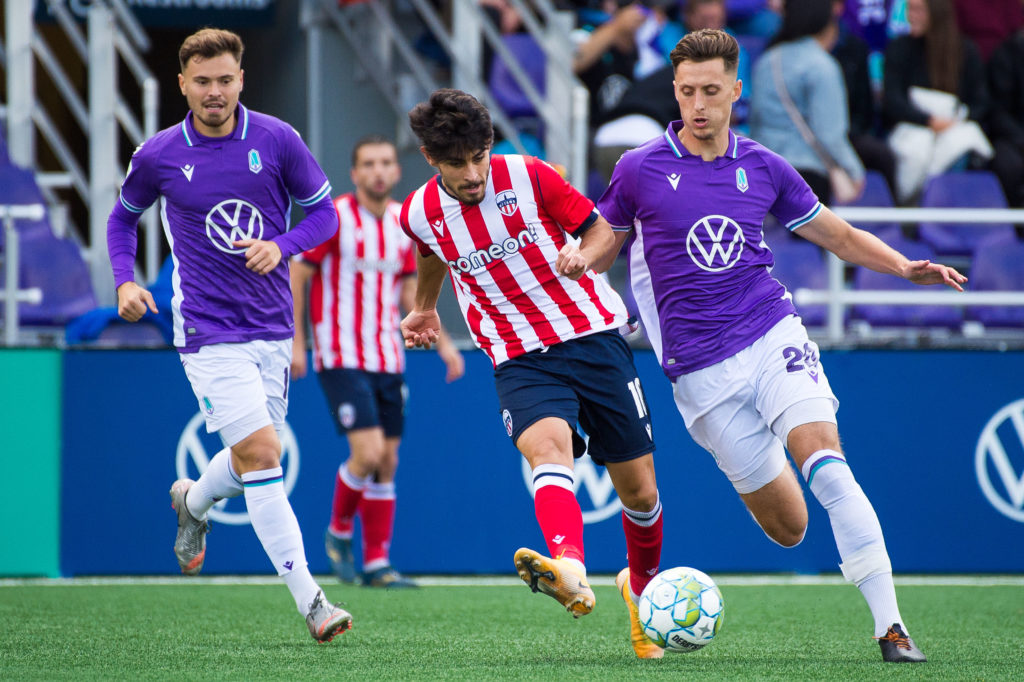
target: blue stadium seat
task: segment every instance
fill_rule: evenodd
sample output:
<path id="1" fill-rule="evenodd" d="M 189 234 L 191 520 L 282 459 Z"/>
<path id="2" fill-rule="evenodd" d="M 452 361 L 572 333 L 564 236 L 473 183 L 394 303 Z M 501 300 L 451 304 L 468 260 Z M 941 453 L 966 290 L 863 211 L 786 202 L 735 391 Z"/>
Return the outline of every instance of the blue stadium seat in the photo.
<path id="1" fill-rule="evenodd" d="M 996 176 L 988 171 L 966 171 L 947 173 L 932 177 L 925 186 L 920 203 L 921 207 L 1007 208 L 1007 200 Z M 920 238 L 934 249 L 937 254 L 969 257 L 980 242 L 992 235 L 1013 235 L 1013 226 L 1007 223 L 979 225 L 968 223 L 940 223 L 920 222 Z"/>
<path id="2" fill-rule="evenodd" d="M 972 291 L 1015 291 L 1024 293 L 1024 242 L 1013 235 L 997 235 L 982 241 L 975 250 L 968 287 Z M 966 309 L 965 318 L 982 323 L 986 327 L 1010 327 L 1024 329 L 1024 306 L 971 306 Z"/>
<path id="3" fill-rule="evenodd" d="M 771 272 L 772 276 L 779 281 L 793 294 L 797 288 L 826 289 L 828 285 L 827 268 L 822 249 L 818 246 L 802 238 L 779 234 L 769 245 L 775 257 L 775 264 Z M 797 311 L 806 326 L 823 326 L 827 319 L 827 306 L 823 304 L 799 305 Z"/>
<path id="4" fill-rule="evenodd" d="M 856 305 L 851 309 L 851 319 L 863 320 L 876 327 L 926 327 L 959 328 L 962 322 L 961 310 L 954 307 L 927 305 Z M 895 290 L 922 291 L 921 287 L 899 277 L 875 272 L 866 268 L 858 268 L 854 274 L 853 285 L 856 290 Z M 935 260 L 936 254 L 929 245 L 903 237 L 900 228 L 879 232 L 878 237 L 912 260 Z"/>
<path id="5" fill-rule="evenodd" d="M 533 105 L 524 93 L 503 59 L 496 54 L 492 63 L 489 76 L 489 86 L 495 99 L 509 118 L 537 117 L 537 113 Z M 503 35 L 504 45 L 518 61 L 520 66 L 540 93 L 545 94 L 545 72 L 546 60 L 543 50 L 529 33 Z"/>
<path id="6" fill-rule="evenodd" d="M 19 303 L 19 324 L 34 326 L 62 326 L 71 319 L 95 307 L 96 303 L 89 272 L 78 245 L 70 239 L 60 239 L 54 235 L 47 218 L 39 221 L 18 221 L 17 226 L 20 244 L 19 285 L 22 289 L 36 287 L 42 290 L 42 300 L 39 304 Z M 0 166 L 0 204 L 18 204 L 45 203 L 31 172 L 12 165 Z"/>

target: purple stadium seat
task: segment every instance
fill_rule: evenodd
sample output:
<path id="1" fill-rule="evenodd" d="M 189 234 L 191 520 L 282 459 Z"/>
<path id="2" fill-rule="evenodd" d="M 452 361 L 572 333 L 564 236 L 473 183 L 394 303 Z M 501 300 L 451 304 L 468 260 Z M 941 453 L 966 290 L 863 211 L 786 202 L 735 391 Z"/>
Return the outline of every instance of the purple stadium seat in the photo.
<path id="1" fill-rule="evenodd" d="M 954 307 L 927 305 L 858 305 L 852 307 L 851 318 L 865 321 L 876 327 L 932 327 L 959 328 L 962 321 L 961 311 Z M 895 290 L 920 291 L 921 287 L 899 277 L 875 272 L 866 268 L 858 268 L 854 274 L 854 290 Z M 897 228 L 879 233 L 879 238 L 912 260 L 935 259 L 935 252 L 927 244 L 906 239 Z"/>
<path id="2" fill-rule="evenodd" d="M 1007 208 L 1007 201 L 996 176 L 988 171 L 965 171 L 948 173 L 932 177 L 925 186 L 920 203 L 921 207 L 993 208 Z M 1009 235 L 1013 233 L 1012 225 L 1003 223 L 997 224 L 977 225 L 970 223 L 940 223 L 920 222 L 920 239 L 930 245 L 938 255 L 970 256 L 980 242 L 992 235 Z"/>
<path id="3" fill-rule="evenodd" d="M 879 207 L 886 208 L 894 206 L 894 199 L 885 177 L 879 171 L 867 170 L 865 176 L 865 187 L 861 196 L 850 202 L 843 204 L 836 203 L 841 206 L 872 207 Z M 871 223 L 857 224 L 856 226 L 876 234 L 886 232 L 898 228 L 898 223 L 886 222 L 882 223 Z"/>
<path id="4" fill-rule="evenodd" d="M 968 286 L 970 291 L 1011 291 L 1024 292 L 1024 242 L 1014 236 L 998 235 L 982 241 L 975 250 Z M 1024 329 L 1024 307 L 1014 306 L 971 306 L 966 309 L 965 318 L 980 322 L 987 327 L 1012 327 Z"/>
<path id="5" fill-rule="evenodd" d="M 40 221 L 17 221 L 17 228 L 20 241 L 19 284 L 21 288 L 39 287 L 44 298 L 40 304 L 19 303 L 19 323 L 24 325 L 61 326 L 71 319 L 95 307 L 97 303 L 92 288 L 89 272 L 77 244 L 68 239 L 59 239 L 53 233 L 46 218 Z M 0 204 L 42 203 L 43 199 L 31 172 L 14 166 L 0 166 Z"/>
<path id="6" fill-rule="evenodd" d="M 828 285 L 827 278 L 827 266 L 820 247 L 802 238 L 783 235 L 779 235 L 773 240 L 768 242 L 775 258 L 775 264 L 771 272 L 772 276 L 779 281 L 793 294 L 797 288 L 826 289 Z M 827 306 L 822 304 L 798 306 L 797 310 L 804 323 L 809 326 L 824 326 L 827 318 Z"/>
<path id="7" fill-rule="evenodd" d="M 536 117 L 537 113 L 533 105 L 524 93 L 502 58 L 496 54 L 493 60 L 489 76 L 489 86 L 496 101 L 510 118 Z M 520 66 L 540 93 L 545 94 L 545 69 L 546 63 L 544 51 L 528 33 L 503 35 L 503 41 L 506 47 L 519 62 Z"/>

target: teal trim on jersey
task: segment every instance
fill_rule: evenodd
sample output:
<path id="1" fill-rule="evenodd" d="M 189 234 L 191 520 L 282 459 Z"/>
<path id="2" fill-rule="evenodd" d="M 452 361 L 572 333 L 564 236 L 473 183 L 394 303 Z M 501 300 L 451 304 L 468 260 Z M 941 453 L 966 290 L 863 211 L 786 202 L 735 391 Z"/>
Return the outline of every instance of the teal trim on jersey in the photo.
<path id="1" fill-rule="evenodd" d="M 140 214 L 142 213 L 147 209 L 134 206 L 125 200 L 122 195 L 119 195 L 119 199 L 121 204 L 128 210 L 134 213 Z"/>
<path id="2" fill-rule="evenodd" d="M 786 226 L 787 229 L 791 231 L 801 226 L 814 219 L 819 213 L 823 207 L 821 203 L 817 202 L 813 209 L 807 214 L 790 222 Z"/>
<path id="3" fill-rule="evenodd" d="M 674 154 L 678 158 L 682 158 L 682 155 L 676 146 L 675 141 L 670 133 L 670 129 L 665 131 L 664 136 Z"/>
<path id="4" fill-rule="evenodd" d="M 322 187 L 311 197 L 304 200 L 296 199 L 296 203 L 303 207 L 311 205 L 316 203 L 323 199 L 326 196 L 330 194 L 332 188 L 329 181 L 326 181 Z"/>
<path id="5" fill-rule="evenodd" d="M 184 118 L 181 124 L 181 129 L 186 142 L 187 146 L 191 147 L 194 146 L 192 141 L 188 134 L 187 127 L 187 115 L 185 120 Z"/>
<path id="6" fill-rule="evenodd" d="M 737 158 L 738 148 L 738 137 L 730 129 L 729 134 L 732 139 L 732 149 L 731 156 L 733 159 Z"/>
<path id="7" fill-rule="evenodd" d="M 238 105 L 242 112 L 243 116 L 243 121 L 241 137 L 242 141 L 246 139 L 249 119 L 248 111 L 240 102 Z"/>

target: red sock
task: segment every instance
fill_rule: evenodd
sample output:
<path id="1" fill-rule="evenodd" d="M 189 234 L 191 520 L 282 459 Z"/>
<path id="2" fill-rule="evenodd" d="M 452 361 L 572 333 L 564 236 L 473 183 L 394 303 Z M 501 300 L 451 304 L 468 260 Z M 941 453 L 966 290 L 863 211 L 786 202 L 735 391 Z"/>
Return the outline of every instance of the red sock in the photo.
<path id="1" fill-rule="evenodd" d="M 623 510 L 622 518 L 627 548 L 628 563 L 630 570 L 630 588 L 634 594 L 639 595 L 654 576 L 658 573 L 662 544 L 662 516 L 659 503 L 657 518 L 650 526 L 641 526 Z"/>
<path id="2" fill-rule="evenodd" d="M 363 488 L 362 481 L 360 481 L 347 470 L 346 465 L 342 464 L 336 477 L 332 506 L 332 514 L 329 529 L 331 533 L 340 537 L 351 537 L 353 532 L 353 519 L 363 495 Z"/>
<path id="3" fill-rule="evenodd" d="M 582 513 L 578 502 L 573 492 L 557 485 L 544 485 L 535 490 L 535 513 L 550 554 L 554 558 L 572 558 L 584 562 Z"/>
<path id="4" fill-rule="evenodd" d="M 369 483 L 367 487 L 360 506 L 363 530 L 363 567 L 377 568 L 373 564 L 384 565 L 389 563 L 389 550 L 392 537 L 396 503 L 394 483 Z"/>

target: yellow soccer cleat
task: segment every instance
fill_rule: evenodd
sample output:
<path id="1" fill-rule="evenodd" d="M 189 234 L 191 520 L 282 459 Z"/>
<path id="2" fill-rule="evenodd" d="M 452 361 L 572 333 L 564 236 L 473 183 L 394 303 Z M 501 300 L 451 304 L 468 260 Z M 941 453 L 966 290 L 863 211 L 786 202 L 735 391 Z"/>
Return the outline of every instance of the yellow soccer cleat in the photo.
<path id="1" fill-rule="evenodd" d="M 664 657 L 664 650 L 647 638 L 640 623 L 638 609 L 632 598 L 629 585 L 629 569 L 625 568 L 616 576 L 616 586 L 627 606 L 630 618 L 630 637 L 633 648 L 638 658 L 645 659 L 655 659 Z"/>
<path id="2" fill-rule="evenodd" d="M 514 558 L 516 569 L 521 579 L 528 584 L 533 592 L 541 592 L 554 598 L 561 604 L 576 618 L 591 613 L 597 600 L 584 575 L 575 567 L 567 561 L 549 558 L 527 548 L 522 548 L 516 551 Z"/>

